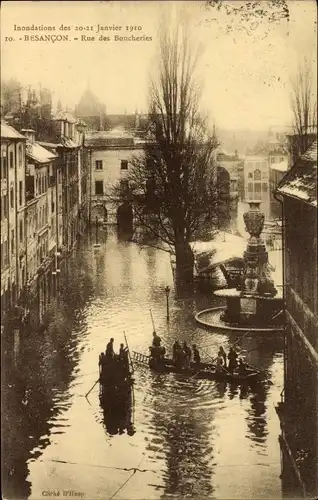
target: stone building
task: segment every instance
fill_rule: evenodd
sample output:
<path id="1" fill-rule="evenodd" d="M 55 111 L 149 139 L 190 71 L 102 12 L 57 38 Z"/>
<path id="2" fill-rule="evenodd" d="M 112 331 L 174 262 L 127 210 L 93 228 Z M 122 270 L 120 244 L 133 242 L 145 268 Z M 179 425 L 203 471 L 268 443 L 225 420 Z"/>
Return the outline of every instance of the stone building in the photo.
<path id="1" fill-rule="evenodd" d="M 25 145 L 26 141 L 25 137 L 10 126 L 4 122 L 1 122 L 1 317 L 20 299 L 21 292 L 26 281 L 26 256 L 25 233 Z"/>
<path id="2" fill-rule="evenodd" d="M 112 187 L 119 182 L 124 186 L 127 181 L 127 175 L 129 168 L 130 161 L 133 155 L 137 155 L 142 153 L 144 145 L 144 141 L 125 131 L 123 127 L 119 127 L 107 132 L 102 132 L 88 133 L 86 136 L 85 145 L 90 151 L 91 173 L 91 220 L 93 224 L 97 218 L 99 222 L 110 224 L 116 224 L 120 211 L 119 209 L 122 204 L 122 200 L 114 200 L 112 193 Z"/>
<path id="3" fill-rule="evenodd" d="M 225 152 L 221 147 L 216 152 L 216 161 L 218 177 L 220 187 L 219 192 L 220 205 L 219 224 L 220 228 L 230 229 L 229 228 L 235 229 L 236 224 L 238 206 L 241 172 L 244 166 L 243 160 L 238 155 L 237 151 L 233 154 Z"/>
<path id="4" fill-rule="evenodd" d="M 317 498 L 318 492 L 318 420 L 317 416 L 318 404 L 317 391 L 318 369 L 318 350 L 317 335 L 318 329 L 317 222 L 317 137 L 315 142 L 295 163 L 278 184 L 277 197 L 281 200 L 283 208 L 283 234 L 284 282 L 286 324 L 284 362 L 284 394 L 278 409 L 281 421 L 281 440 L 283 475 L 283 488 L 285 496 Z"/>
<path id="5" fill-rule="evenodd" d="M 60 217 L 57 224 L 58 244 L 59 250 L 64 250 L 70 251 L 74 246 L 87 225 L 89 216 L 89 191 L 88 187 L 89 179 L 89 162 L 87 153 L 84 149 L 84 135 L 85 125 L 77 120 L 70 113 L 65 112 L 56 114 L 54 119 L 55 127 L 55 143 L 41 142 L 41 145 L 58 155 L 58 164 L 56 172 L 57 192 L 57 201 Z"/>
<path id="6" fill-rule="evenodd" d="M 57 248 L 56 229 L 57 225 L 56 216 L 56 179 L 54 174 L 56 166 L 57 155 L 49 151 L 35 141 L 35 131 L 30 130 L 21 130 L 27 136 L 26 151 L 27 166 L 26 175 L 27 202 L 26 207 L 26 222 L 27 274 L 29 287 L 36 287 L 36 293 L 38 297 L 38 312 L 41 319 L 53 294 L 52 266 Z M 27 308 L 30 309 L 30 303 Z"/>
<path id="7" fill-rule="evenodd" d="M 251 156 L 247 155 L 244 160 L 244 187 L 245 197 L 244 201 L 257 201 L 261 202 L 261 211 L 265 214 L 265 218 L 269 217 L 270 210 L 269 183 L 269 164 L 267 156 Z"/>
<path id="8" fill-rule="evenodd" d="M 50 138 L 52 142 L 37 142 L 34 129 L 22 129 L 23 135 L 2 120 L 1 125 L 1 315 L 9 317 L 8 325 L 19 324 L 19 329 L 22 324 L 21 317 L 35 324 L 41 323 L 46 309 L 57 289 L 60 263 L 66 253 L 72 249 L 88 223 L 89 215 L 89 165 L 87 153 L 84 149 L 84 126 L 67 114 L 55 118 L 50 127 Z M 13 314 L 6 315 L 7 311 Z"/>

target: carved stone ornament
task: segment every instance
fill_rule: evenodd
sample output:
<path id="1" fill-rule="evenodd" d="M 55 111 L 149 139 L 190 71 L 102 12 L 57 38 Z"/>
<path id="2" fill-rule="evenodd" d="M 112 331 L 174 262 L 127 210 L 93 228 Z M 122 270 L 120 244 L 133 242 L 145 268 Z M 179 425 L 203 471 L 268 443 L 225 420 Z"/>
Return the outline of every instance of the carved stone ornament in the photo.
<path id="1" fill-rule="evenodd" d="M 259 208 L 260 204 L 259 202 L 249 202 L 250 207 L 249 211 L 243 214 L 243 216 L 246 228 L 249 234 L 253 237 L 259 238 L 260 235 L 263 229 L 265 217 L 263 213 L 261 213 Z"/>

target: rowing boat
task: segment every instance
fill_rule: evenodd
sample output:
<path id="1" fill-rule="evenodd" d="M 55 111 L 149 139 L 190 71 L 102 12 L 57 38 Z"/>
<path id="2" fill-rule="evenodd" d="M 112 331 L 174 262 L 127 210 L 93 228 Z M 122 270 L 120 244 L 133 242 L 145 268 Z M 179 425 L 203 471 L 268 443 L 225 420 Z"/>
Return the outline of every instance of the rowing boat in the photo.
<path id="1" fill-rule="evenodd" d="M 118 355 L 111 358 L 107 357 L 101 354 L 99 358 L 99 363 L 100 375 L 99 379 L 100 387 L 100 399 L 103 404 L 108 407 L 113 407 L 120 406 L 126 402 L 127 398 L 129 398 L 134 380 L 132 376 L 133 373 L 128 361 L 120 359 Z"/>
<path id="2" fill-rule="evenodd" d="M 189 367 L 177 366 L 171 358 L 164 357 L 160 359 L 158 359 L 133 351 L 133 360 L 144 365 L 148 365 L 149 368 L 159 373 L 175 373 L 184 375 L 190 377 L 195 377 L 199 379 L 203 379 L 212 380 L 251 384 L 260 381 L 261 377 L 260 371 L 250 365 L 246 365 L 244 373 L 240 373 L 237 369 L 232 373 L 222 367 L 218 370 L 215 364 L 211 363 L 198 363 L 190 362 Z"/>

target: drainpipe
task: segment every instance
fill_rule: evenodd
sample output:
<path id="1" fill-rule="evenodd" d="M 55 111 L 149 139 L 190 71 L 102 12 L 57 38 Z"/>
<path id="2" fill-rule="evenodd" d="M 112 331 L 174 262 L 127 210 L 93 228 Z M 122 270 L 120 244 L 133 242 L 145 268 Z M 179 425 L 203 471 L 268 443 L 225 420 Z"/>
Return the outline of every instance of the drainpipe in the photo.
<path id="1" fill-rule="evenodd" d="M 91 149 L 87 152 L 89 152 L 89 229 L 91 232 L 91 220 L 92 202 L 92 151 Z"/>
<path id="2" fill-rule="evenodd" d="M 282 210 L 282 270 L 283 292 L 283 308 L 284 316 L 286 319 L 286 287 L 285 278 L 286 274 L 285 269 L 285 215 L 283 198 L 274 191 L 273 192 L 273 196 L 276 201 L 280 203 Z M 285 390 L 287 379 L 287 350 L 286 325 L 284 328 L 284 388 Z"/>
<path id="3" fill-rule="evenodd" d="M 6 148 L 6 159 L 7 167 L 6 178 L 7 182 L 8 210 L 7 222 L 8 240 L 8 254 L 9 252 L 8 258 L 10 269 L 11 272 L 11 268 L 12 254 L 11 241 L 10 218 L 11 204 L 11 198 L 9 203 L 10 192 L 11 190 L 9 180 L 9 149 L 8 151 L 9 146 L 7 143 Z M 12 304 L 12 295 L 11 273 L 10 271 L 10 276 L 8 289 L 9 295 L 9 308 L 11 308 Z M 8 311 L 8 304 L 6 304 L 6 307 Z"/>
<path id="4" fill-rule="evenodd" d="M 59 216 L 58 195 L 59 195 L 58 188 L 58 169 L 59 157 L 53 160 L 54 169 L 55 173 L 55 208 L 56 228 L 56 252 L 58 251 L 59 245 Z"/>
<path id="5" fill-rule="evenodd" d="M 14 173 L 15 195 L 15 211 L 16 241 L 16 287 L 18 296 L 19 298 L 20 292 L 19 287 L 20 283 L 19 268 L 19 241 L 18 212 L 18 191 L 17 168 L 17 144 L 15 141 L 14 146 L 14 151 L 15 155 L 14 160 Z"/>

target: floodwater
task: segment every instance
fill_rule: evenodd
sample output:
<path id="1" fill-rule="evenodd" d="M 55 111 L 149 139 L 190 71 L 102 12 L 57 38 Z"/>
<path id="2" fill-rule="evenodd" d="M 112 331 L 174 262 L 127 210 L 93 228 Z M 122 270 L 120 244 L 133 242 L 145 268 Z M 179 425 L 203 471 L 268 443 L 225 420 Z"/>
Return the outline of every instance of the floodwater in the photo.
<path id="1" fill-rule="evenodd" d="M 240 335 L 215 333 L 198 328 L 193 318 L 196 311 L 218 304 L 213 297 L 202 296 L 198 293 L 181 299 L 176 298 L 168 254 L 153 248 L 141 248 L 132 243 L 117 240 L 117 234 L 110 232 L 101 239 L 101 247 L 97 250 L 89 243 L 83 245 L 70 260 L 62 277 L 64 294 L 46 332 L 28 332 L 16 348 L 13 360 L 7 359 L 3 373 L 2 447 L 3 451 L 2 478 L 4 498 L 31 499 L 51 498 L 122 499 L 180 498 L 185 496 L 197 498 L 281 498 L 279 434 L 279 422 L 274 406 L 280 399 L 283 381 L 282 341 L 276 337 L 244 337 Z M 247 360 L 266 372 L 269 381 L 255 393 L 227 384 L 173 375 L 158 375 L 135 363 L 134 403 L 125 415 L 120 415 L 117 420 L 106 414 L 100 406 L 98 383 L 87 398 L 83 397 L 98 379 L 98 356 L 110 338 L 114 336 L 117 349 L 123 340 L 125 331 L 130 349 L 147 354 L 152 335 L 151 308 L 155 326 L 169 352 L 175 338 L 198 344 L 203 359 L 215 356 L 220 345 L 227 349 L 233 344 L 244 352 Z M 169 325 L 167 325 L 165 285 L 171 286 Z"/>

